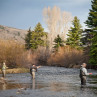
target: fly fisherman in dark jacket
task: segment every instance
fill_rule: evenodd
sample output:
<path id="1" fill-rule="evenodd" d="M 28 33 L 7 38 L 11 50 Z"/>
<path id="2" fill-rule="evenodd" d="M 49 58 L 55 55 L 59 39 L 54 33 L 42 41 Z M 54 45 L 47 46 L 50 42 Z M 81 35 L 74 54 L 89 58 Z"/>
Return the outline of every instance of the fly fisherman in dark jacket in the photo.
<path id="1" fill-rule="evenodd" d="M 86 68 L 87 64 L 85 63 L 84 62 L 81 66 L 80 71 L 80 73 L 81 85 L 86 85 L 86 77 L 87 75 L 91 75 L 93 73 L 87 73 L 87 69 Z"/>
<path id="2" fill-rule="evenodd" d="M 37 72 L 37 69 L 41 67 L 42 66 L 37 66 L 33 64 L 30 68 L 30 74 L 31 74 L 33 79 L 35 79 L 35 72 Z"/>

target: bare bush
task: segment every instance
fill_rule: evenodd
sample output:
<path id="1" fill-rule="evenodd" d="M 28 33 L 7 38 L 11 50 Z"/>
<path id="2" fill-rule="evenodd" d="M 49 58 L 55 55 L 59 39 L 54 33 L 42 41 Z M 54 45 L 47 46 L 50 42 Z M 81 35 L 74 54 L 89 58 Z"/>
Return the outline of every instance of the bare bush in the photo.
<path id="1" fill-rule="evenodd" d="M 12 41 L 4 40 L 0 40 L 0 63 L 4 61 L 5 59 L 7 64 L 7 65 L 11 67 L 21 66 L 25 64 L 24 63 L 28 62 L 25 60 L 27 60 L 26 55 L 27 57 L 27 54 L 25 50 L 24 45 L 20 45 L 19 43 Z"/>
<path id="2" fill-rule="evenodd" d="M 60 50 L 56 53 L 51 54 L 50 58 L 48 60 L 48 65 L 52 65 L 61 66 L 68 67 L 72 67 L 77 64 L 79 64 L 82 60 L 83 55 L 83 51 L 82 50 L 78 50 L 70 47 L 71 46 L 66 46 L 58 49 Z"/>
<path id="3" fill-rule="evenodd" d="M 27 51 L 29 52 L 28 57 L 29 64 L 35 64 L 38 65 L 36 64 L 41 65 L 47 65 L 47 58 L 49 57 L 49 53 L 46 48 L 47 47 L 42 47 L 40 46 L 37 50 L 33 51 L 31 50 Z"/>

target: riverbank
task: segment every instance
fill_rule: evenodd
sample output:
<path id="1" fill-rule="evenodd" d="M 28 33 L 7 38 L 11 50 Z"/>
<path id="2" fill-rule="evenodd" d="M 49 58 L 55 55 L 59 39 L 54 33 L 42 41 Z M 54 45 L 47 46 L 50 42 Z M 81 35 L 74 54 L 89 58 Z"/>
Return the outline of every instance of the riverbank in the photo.
<path id="1" fill-rule="evenodd" d="M 29 69 L 27 68 L 13 68 L 11 69 L 7 69 L 6 72 L 7 74 L 11 74 L 24 73 L 28 73 L 29 71 Z M 81 66 L 77 65 L 72 66 L 72 65 L 68 67 L 61 66 L 51 65 L 52 66 L 47 66 L 48 67 L 56 67 L 54 68 L 58 67 L 69 68 L 81 68 L 79 67 Z M 2 74 L 2 71 L 0 69 L 0 74 Z M 45 66 L 45 67 L 46 67 L 46 66 Z"/>
<path id="2" fill-rule="evenodd" d="M 27 68 L 15 68 L 11 69 L 7 69 L 6 72 L 6 73 L 10 74 L 17 73 L 25 73 L 29 72 L 29 69 Z M 69 68 L 75 68 L 79 69 L 80 67 L 80 65 L 71 65 L 68 67 L 55 65 L 51 65 L 47 67 L 56 67 L 54 68 L 58 67 Z M 89 65 L 86 67 L 89 69 L 97 69 L 97 66 L 94 67 Z M 0 71 L 0 75 L 2 73 L 1 69 Z"/>
<path id="3" fill-rule="evenodd" d="M 52 64 L 50 65 L 45 65 L 48 66 L 58 67 L 71 68 L 75 68 L 79 69 L 81 66 L 81 64 L 76 65 L 76 64 L 63 65 L 59 64 Z M 97 70 L 97 65 L 93 65 L 87 64 L 87 69 L 92 69 Z"/>
<path id="4" fill-rule="evenodd" d="M 15 73 L 25 73 L 29 72 L 29 69 L 27 68 L 15 68 L 11 69 L 8 69 L 7 68 L 6 73 L 10 74 Z M 1 69 L 0 71 L 0 75 L 2 73 Z"/>

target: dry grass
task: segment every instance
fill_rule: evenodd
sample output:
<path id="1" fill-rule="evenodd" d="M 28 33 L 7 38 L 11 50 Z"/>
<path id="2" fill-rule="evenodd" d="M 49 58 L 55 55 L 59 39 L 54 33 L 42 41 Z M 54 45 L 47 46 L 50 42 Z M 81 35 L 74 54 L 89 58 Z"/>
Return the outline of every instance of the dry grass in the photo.
<path id="1" fill-rule="evenodd" d="M 6 63 L 8 67 L 17 67 L 18 65 L 21 66 L 19 65 L 23 66 L 21 65 L 26 64 L 27 60 L 27 53 L 25 49 L 24 45 L 22 45 L 14 41 L 7 41 L 9 40 L 5 41 L 7 40 L 3 41 L 5 40 L 0 40 L 0 63 L 2 63 L 5 59 L 6 61 Z"/>
<path id="2" fill-rule="evenodd" d="M 25 39 L 25 36 L 28 32 L 25 30 L 18 29 L 10 27 L 0 25 L 0 39 L 4 40 L 8 40 L 6 41 L 10 40 L 14 40 L 20 43 L 24 44 L 25 42 L 24 37 Z"/>
<path id="3" fill-rule="evenodd" d="M 29 69 L 25 68 L 16 68 L 12 69 L 8 69 L 7 68 L 6 73 L 10 74 L 17 73 L 25 73 L 29 72 Z M 2 73 L 1 69 L 0 72 L 1 73 Z"/>

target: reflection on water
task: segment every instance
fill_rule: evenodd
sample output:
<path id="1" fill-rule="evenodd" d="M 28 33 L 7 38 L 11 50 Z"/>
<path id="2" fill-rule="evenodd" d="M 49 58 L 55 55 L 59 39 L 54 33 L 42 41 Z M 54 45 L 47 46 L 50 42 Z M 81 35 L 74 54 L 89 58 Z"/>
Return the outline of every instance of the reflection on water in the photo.
<path id="1" fill-rule="evenodd" d="M 35 80 L 35 79 L 32 80 L 32 85 L 31 89 L 35 89 L 36 88 L 35 85 L 36 87 Z"/>
<path id="2" fill-rule="evenodd" d="M 70 86 L 71 85 L 66 83 L 54 82 L 44 83 L 40 82 L 35 79 L 32 79 L 32 77 L 29 83 L 16 83 L 12 82 L 14 83 L 2 80 L 2 82 L 0 84 L 0 90 L 4 90 L 15 89 L 24 88 L 33 89 L 31 90 L 39 89 L 47 87 L 49 87 L 49 89 L 47 90 L 52 91 L 57 91 L 55 92 L 59 91 L 57 92 L 62 91 L 68 91 Z"/>
<path id="3" fill-rule="evenodd" d="M 2 90 L 6 90 L 7 86 L 6 82 L 2 82 L 4 83 L 0 84 L 0 86 Z"/>
<path id="4" fill-rule="evenodd" d="M 13 89 L 19 88 L 23 86 L 23 84 L 11 83 L 6 82 L 2 82 L 1 84 L 0 82 L 0 90 L 4 90 Z"/>
<path id="5" fill-rule="evenodd" d="M 37 82 L 36 83 L 36 79 L 32 79 L 32 77 L 29 83 L 14 83 L 13 81 L 13 84 L 11 80 L 11 84 L 9 81 L 1 80 L 0 83 L 0 90 L 7 90 L 12 89 L 25 88 L 34 89 L 32 90 L 36 89 L 40 89 L 46 87 L 45 84 Z"/>
<path id="6" fill-rule="evenodd" d="M 71 87 L 70 84 L 58 82 L 53 82 L 48 84 L 50 84 L 50 89 L 48 90 L 58 92 L 64 91 L 67 92 L 69 91 L 69 87 Z"/>
<path id="7" fill-rule="evenodd" d="M 44 83 L 38 82 L 37 79 L 32 79 L 31 77 L 30 84 L 28 84 L 28 88 L 33 89 L 31 90 L 40 89 L 46 87 Z"/>

